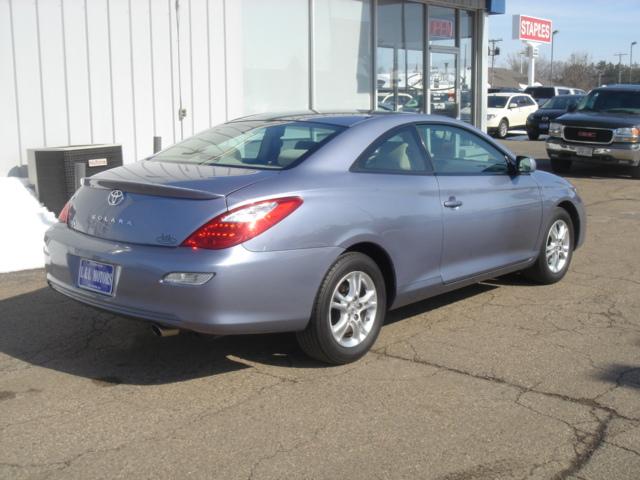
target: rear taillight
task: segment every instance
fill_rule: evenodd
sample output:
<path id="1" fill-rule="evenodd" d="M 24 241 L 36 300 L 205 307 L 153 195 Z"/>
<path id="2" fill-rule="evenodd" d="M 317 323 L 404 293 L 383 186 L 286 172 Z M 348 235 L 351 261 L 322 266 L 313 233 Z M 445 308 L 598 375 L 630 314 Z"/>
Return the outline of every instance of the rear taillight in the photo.
<path id="1" fill-rule="evenodd" d="M 296 197 L 286 197 L 262 201 L 242 206 L 219 215 L 205 224 L 188 237 L 181 245 L 186 247 L 210 249 L 224 249 L 240 244 L 262 233 L 285 218 L 300 206 L 303 202 L 302 198 Z"/>
<path id="2" fill-rule="evenodd" d="M 68 218 L 71 201 L 68 201 L 60 212 L 58 216 L 58 218 L 59 222 L 63 223 L 67 223 L 68 222 Z"/>

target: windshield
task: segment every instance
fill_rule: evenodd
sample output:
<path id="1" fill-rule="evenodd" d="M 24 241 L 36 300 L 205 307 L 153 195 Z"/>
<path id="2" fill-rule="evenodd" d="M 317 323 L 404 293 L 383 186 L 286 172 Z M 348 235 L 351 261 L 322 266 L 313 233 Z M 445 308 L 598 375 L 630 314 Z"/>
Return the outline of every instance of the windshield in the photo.
<path id="1" fill-rule="evenodd" d="M 536 99 L 545 98 L 551 98 L 555 96 L 555 92 L 554 88 L 550 87 L 529 87 L 525 89 L 525 93 L 529 94 Z"/>
<path id="2" fill-rule="evenodd" d="M 582 97 L 583 96 L 575 97 L 577 96 L 559 95 L 549 100 L 542 105 L 541 109 L 551 109 L 566 110 L 570 105 L 577 104 Z"/>
<path id="3" fill-rule="evenodd" d="M 290 166 L 306 157 L 344 129 L 343 127 L 305 122 L 281 122 L 247 121 L 224 124 L 202 132 L 155 155 L 149 160 L 166 162 L 279 170 Z"/>
<path id="4" fill-rule="evenodd" d="M 578 110 L 589 111 L 619 113 L 640 114 L 640 92 L 636 91 L 604 90 L 597 90 L 592 92 L 581 101 Z"/>
<path id="5" fill-rule="evenodd" d="M 488 107 L 491 108 L 503 108 L 506 106 L 508 98 L 510 97 L 504 96 L 489 96 L 488 99 Z"/>

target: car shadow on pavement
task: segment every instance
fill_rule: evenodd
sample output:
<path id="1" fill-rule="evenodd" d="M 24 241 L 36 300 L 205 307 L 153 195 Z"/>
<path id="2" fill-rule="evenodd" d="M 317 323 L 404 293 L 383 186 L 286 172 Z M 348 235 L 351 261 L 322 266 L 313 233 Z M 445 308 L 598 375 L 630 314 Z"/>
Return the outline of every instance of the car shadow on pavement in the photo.
<path id="1" fill-rule="evenodd" d="M 467 299 L 498 287 L 490 283 L 482 282 L 467 287 L 434 297 L 390 311 L 387 315 L 385 325 L 387 325 L 415 316 L 424 314 L 455 302 Z"/>
<path id="2" fill-rule="evenodd" d="M 0 300 L 0 352 L 10 358 L 0 356 L 0 373 L 25 368 L 21 362 L 90 379 L 98 386 L 129 385 L 159 385 L 224 374 L 250 368 L 254 363 L 291 368 L 325 368 L 329 366 L 308 358 L 298 347 L 294 334 L 249 335 L 217 337 L 187 332 L 171 337 L 161 338 L 152 334 L 149 323 L 130 319 L 97 310 L 69 300 L 46 287 L 31 292 Z M 478 284 L 389 312 L 386 325 L 417 315 L 423 314 L 451 303 L 463 300 L 497 287 L 489 285 Z"/>
<path id="3" fill-rule="evenodd" d="M 570 170 L 566 172 L 558 173 L 561 177 L 570 178 L 613 179 L 620 179 L 632 181 L 636 179 L 631 177 L 631 172 L 630 168 L 624 167 L 618 167 L 610 168 L 606 166 L 582 164 L 583 165 L 573 165 Z M 536 158 L 537 168 L 547 172 L 554 173 L 551 168 L 550 161 L 545 158 Z"/>
<path id="4" fill-rule="evenodd" d="M 635 366 L 618 364 L 614 364 L 599 372 L 596 376 L 598 379 L 615 384 L 620 387 L 626 387 L 640 389 L 640 366 Z"/>

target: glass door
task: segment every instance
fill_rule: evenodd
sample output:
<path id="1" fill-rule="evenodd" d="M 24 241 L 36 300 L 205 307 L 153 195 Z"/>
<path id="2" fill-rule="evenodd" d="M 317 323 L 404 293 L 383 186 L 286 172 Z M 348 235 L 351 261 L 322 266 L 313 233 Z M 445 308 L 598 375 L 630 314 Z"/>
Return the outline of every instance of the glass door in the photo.
<path id="1" fill-rule="evenodd" d="M 430 113 L 444 115 L 453 118 L 460 119 L 460 113 L 459 54 L 454 51 L 447 51 L 431 48 L 430 53 L 430 70 L 428 90 L 429 90 L 430 109 Z"/>
<path id="2" fill-rule="evenodd" d="M 417 3 L 410 3 L 400 0 L 378 0 L 378 41 L 376 57 L 377 67 L 377 107 L 382 110 L 420 112 L 424 111 L 423 77 L 424 65 L 424 5 Z"/>

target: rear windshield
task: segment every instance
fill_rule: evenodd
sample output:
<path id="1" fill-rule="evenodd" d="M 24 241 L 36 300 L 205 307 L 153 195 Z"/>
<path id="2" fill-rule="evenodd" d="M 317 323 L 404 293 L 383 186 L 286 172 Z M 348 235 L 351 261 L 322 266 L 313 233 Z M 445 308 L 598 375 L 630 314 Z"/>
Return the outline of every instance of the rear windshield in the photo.
<path id="1" fill-rule="evenodd" d="M 537 99 L 542 98 L 550 98 L 555 96 L 555 92 L 554 88 L 550 87 L 529 87 L 525 89 L 525 93 L 527 93 Z"/>
<path id="2" fill-rule="evenodd" d="M 506 106 L 507 100 L 510 98 L 506 96 L 489 96 L 488 99 L 488 107 L 491 108 L 503 108 Z"/>
<path id="3" fill-rule="evenodd" d="M 579 110 L 586 111 L 608 112 L 615 113 L 627 113 L 636 115 L 640 114 L 640 92 L 636 91 L 597 90 L 592 92 L 583 99 L 579 106 Z"/>
<path id="4" fill-rule="evenodd" d="M 541 109 L 567 109 L 571 105 L 576 105 L 583 96 L 577 96 L 559 95 L 549 100 L 542 105 Z"/>
<path id="5" fill-rule="evenodd" d="M 266 169 L 282 169 L 292 166 L 305 158 L 344 129 L 344 127 L 303 122 L 280 122 L 249 121 L 228 123 L 218 126 L 200 133 L 169 148 L 152 157 L 152 161 Z"/>

